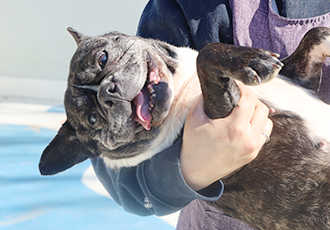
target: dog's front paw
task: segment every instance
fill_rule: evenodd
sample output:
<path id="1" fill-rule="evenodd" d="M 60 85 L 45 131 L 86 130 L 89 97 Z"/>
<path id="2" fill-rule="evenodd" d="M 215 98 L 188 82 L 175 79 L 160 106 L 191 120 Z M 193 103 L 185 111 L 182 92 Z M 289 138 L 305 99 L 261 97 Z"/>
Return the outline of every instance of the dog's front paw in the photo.
<path id="1" fill-rule="evenodd" d="M 213 81 L 218 82 L 217 78 L 232 78 L 243 82 L 248 85 L 255 85 L 269 80 L 278 74 L 284 64 L 278 59 L 279 55 L 265 50 L 248 47 L 231 45 L 222 43 L 213 43 L 207 45 L 201 50 L 197 59 L 197 66 L 199 75 L 204 75 L 203 78 L 213 78 Z"/>
<path id="2" fill-rule="evenodd" d="M 256 49 L 244 47 L 245 51 L 239 52 L 242 54 L 238 56 L 238 63 L 241 64 L 238 68 L 238 72 L 237 79 L 248 85 L 256 85 L 267 81 L 271 79 L 278 74 L 282 67 L 283 67 L 283 63 L 278 59 L 280 55 L 261 49 Z"/>

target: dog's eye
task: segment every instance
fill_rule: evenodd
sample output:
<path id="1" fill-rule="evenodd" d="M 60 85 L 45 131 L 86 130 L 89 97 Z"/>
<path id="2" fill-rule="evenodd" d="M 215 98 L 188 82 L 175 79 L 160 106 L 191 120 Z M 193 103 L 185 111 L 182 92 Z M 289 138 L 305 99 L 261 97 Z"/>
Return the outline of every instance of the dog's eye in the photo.
<path id="1" fill-rule="evenodd" d="M 88 118 L 88 120 L 92 126 L 93 125 L 97 122 L 97 114 L 98 113 L 94 112 L 90 114 Z"/>
<path id="2" fill-rule="evenodd" d="M 108 57 L 107 53 L 104 51 L 99 55 L 98 62 L 98 63 L 101 69 L 103 69 L 107 61 Z"/>

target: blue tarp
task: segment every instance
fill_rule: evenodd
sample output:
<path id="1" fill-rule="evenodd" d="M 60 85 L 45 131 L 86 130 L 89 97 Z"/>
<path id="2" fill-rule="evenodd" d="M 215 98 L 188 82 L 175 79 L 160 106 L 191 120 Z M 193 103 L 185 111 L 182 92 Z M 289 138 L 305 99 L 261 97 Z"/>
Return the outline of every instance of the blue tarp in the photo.
<path id="1" fill-rule="evenodd" d="M 127 213 L 111 199 L 94 192 L 81 183 L 81 176 L 90 165 L 89 160 L 55 176 L 45 177 L 39 175 L 38 166 L 39 159 L 43 150 L 55 135 L 56 131 L 44 129 L 34 129 L 28 126 L 0 124 L 0 229 L 18 229 L 49 230 L 53 229 L 68 230 L 100 229 L 131 230 L 173 230 L 174 228 L 162 220 L 153 216 L 147 217 L 140 217 Z"/>

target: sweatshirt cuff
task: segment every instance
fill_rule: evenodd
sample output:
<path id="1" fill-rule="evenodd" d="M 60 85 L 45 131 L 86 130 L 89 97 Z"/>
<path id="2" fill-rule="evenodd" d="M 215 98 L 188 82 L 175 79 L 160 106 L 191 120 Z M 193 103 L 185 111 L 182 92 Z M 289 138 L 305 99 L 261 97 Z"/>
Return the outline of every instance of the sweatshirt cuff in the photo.
<path id="1" fill-rule="evenodd" d="M 219 199 L 223 193 L 224 187 L 222 182 L 218 181 L 206 188 L 198 192 L 195 191 L 187 185 L 182 175 L 180 165 L 179 157 L 181 148 L 182 140 L 180 139 L 172 146 L 158 154 L 154 157 L 144 162 L 138 166 L 137 175 L 139 182 L 143 185 L 144 193 L 148 195 L 150 201 L 155 204 L 158 203 L 170 207 L 173 209 L 179 210 L 195 199 L 201 199 L 207 201 L 215 201 Z M 156 213 L 156 215 L 164 215 L 164 213 Z"/>
<path id="2" fill-rule="evenodd" d="M 224 190 L 224 185 L 222 181 L 221 180 L 217 181 L 205 188 L 198 191 L 193 190 L 185 181 L 182 174 L 180 164 L 180 159 L 179 157 L 177 158 L 178 162 L 178 170 L 180 174 L 181 178 L 181 180 L 190 191 L 191 193 L 195 194 L 195 197 L 206 201 L 215 201 L 219 199 L 222 195 Z"/>

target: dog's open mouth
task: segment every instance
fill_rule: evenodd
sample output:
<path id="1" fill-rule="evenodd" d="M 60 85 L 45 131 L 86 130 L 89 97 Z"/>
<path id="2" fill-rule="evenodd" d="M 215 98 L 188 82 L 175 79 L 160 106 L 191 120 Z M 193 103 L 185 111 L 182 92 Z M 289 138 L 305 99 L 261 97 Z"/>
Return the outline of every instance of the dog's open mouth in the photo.
<path id="1" fill-rule="evenodd" d="M 154 60 L 151 55 L 147 52 L 146 58 L 148 69 L 147 77 L 145 85 L 142 89 L 134 99 L 132 105 L 133 113 L 135 112 L 134 120 L 142 125 L 146 130 L 150 130 L 151 126 L 152 117 L 152 113 L 156 105 L 158 95 L 157 93 L 159 84 L 161 80 L 158 68 Z"/>

